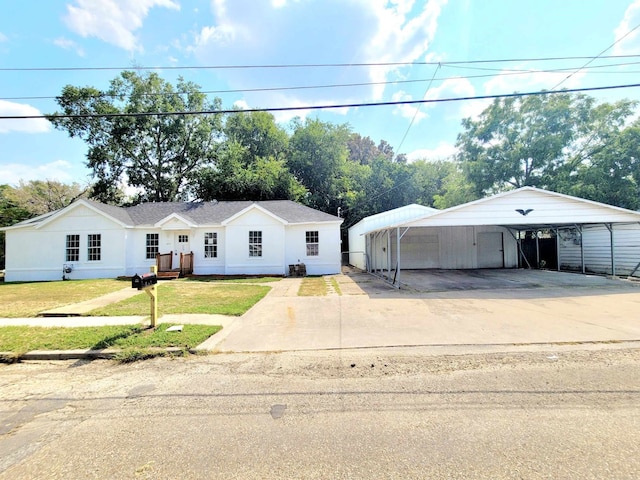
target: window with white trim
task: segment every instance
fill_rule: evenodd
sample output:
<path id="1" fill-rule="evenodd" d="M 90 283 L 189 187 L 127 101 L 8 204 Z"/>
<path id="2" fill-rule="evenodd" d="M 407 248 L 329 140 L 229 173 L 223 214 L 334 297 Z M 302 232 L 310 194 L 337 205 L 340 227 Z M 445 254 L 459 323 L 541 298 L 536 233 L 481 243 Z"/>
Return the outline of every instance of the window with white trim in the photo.
<path id="1" fill-rule="evenodd" d="M 146 234 L 146 259 L 155 259 L 159 251 L 159 233 L 153 233 L 151 234 Z"/>
<path id="2" fill-rule="evenodd" d="M 262 257 L 262 231 L 249 231 L 249 257 Z"/>
<path id="3" fill-rule="evenodd" d="M 80 235 L 76 234 L 71 234 L 66 236 L 66 262 L 75 262 L 79 261 L 80 249 Z"/>
<path id="4" fill-rule="evenodd" d="M 101 234 L 88 234 L 87 253 L 87 261 L 101 261 Z"/>
<path id="5" fill-rule="evenodd" d="M 319 256 L 319 231 L 306 231 L 306 256 Z"/>
<path id="6" fill-rule="evenodd" d="M 217 258 L 217 232 L 205 232 L 204 237 L 204 258 Z"/>

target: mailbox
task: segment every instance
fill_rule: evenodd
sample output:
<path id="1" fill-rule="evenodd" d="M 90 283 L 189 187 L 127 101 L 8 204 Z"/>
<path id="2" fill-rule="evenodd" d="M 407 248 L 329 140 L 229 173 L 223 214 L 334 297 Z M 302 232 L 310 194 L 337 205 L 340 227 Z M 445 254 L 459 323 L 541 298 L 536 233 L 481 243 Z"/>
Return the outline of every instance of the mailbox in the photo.
<path id="1" fill-rule="evenodd" d="M 137 274 L 132 277 L 132 288 L 136 288 L 139 290 L 141 290 L 154 285 L 157 284 L 157 275 L 154 273 L 144 273 L 146 274 L 139 275 Z"/>

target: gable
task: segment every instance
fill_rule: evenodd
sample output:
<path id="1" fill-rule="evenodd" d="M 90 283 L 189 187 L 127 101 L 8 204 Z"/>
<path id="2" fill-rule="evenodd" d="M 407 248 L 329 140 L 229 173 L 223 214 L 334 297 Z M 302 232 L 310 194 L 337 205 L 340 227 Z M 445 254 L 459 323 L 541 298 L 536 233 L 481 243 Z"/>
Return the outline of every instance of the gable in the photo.
<path id="1" fill-rule="evenodd" d="M 275 225 L 282 226 L 285 222 L 281 219 L 259 207 L 252 205 L 252 206 L 232 217 L 227 221 L 223 222 L 229 226 L 246 226 L 250 227 L 255 226 L 260 226 Z"/>
<path id="2" fill-rule="evenodd" d="M 453 226 L 476 225 L 529 226 L 602 223 L 640 222 L 640 213 L 578 198 L 528 187 L 520 189 L 450 208 L 434 215 L 406 224 L 408 226 Z M 522 210 L 526 215 L 517 211 Z"/>
<path id="3" fill-rule="evenodd" d="M 35 229 L 61 231 L 85 231 L 110 230 L 123 228 L 123 225 L 115 219 L 101 212 L 94 209 L 89 205 L 82 203 L 77 203 L 60 211 L 34 227 Z"/>

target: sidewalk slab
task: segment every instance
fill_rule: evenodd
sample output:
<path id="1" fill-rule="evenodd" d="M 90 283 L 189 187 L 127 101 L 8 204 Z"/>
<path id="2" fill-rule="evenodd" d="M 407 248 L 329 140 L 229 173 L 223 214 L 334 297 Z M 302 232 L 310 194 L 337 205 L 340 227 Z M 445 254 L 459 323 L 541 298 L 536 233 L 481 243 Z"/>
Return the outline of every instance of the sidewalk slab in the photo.
<path id="1" fill-rule="evenodd" d="M 141 293 L 139 290 L 128 287 L 123 289 L 88 300 L 81 302 L 64 306 L 41 312 L 38 315 L 42 317 L 54 317 L 77 316 L 81 316 L 95 309 L 103 307 L 132 297 Z"/>

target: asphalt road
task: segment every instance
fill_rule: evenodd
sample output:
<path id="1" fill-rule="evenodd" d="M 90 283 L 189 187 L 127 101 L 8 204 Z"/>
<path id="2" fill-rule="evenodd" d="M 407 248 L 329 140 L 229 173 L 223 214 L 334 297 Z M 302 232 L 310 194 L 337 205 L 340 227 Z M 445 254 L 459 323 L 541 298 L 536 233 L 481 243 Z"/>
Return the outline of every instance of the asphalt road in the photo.
<path id="1" fill-rule="evenodd" d="M 108 361 L 31 363 L 0 366 L 0 479 L 67 478 L 77 479 L 204 478 L 246 479 L 319 478 L 541 479 L 548 478 L 636 479 L 640 474 L 640 349 L 619 349 L 436 356 L 417 349 L 362 350 L 269 354 L 226 354 L 175 359 L 160 359 L 121 366 Z"/>

